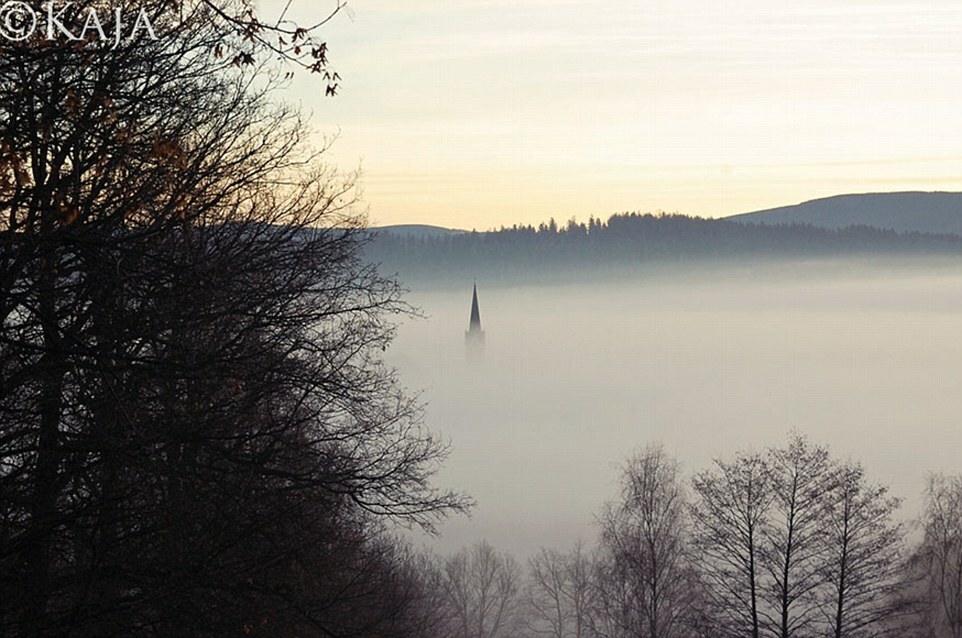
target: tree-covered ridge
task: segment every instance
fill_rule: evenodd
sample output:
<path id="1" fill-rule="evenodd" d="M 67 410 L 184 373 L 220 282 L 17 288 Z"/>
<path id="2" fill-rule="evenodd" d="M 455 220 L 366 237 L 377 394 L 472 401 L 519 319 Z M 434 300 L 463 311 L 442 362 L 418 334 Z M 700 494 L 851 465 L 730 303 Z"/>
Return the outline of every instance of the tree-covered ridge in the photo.
<path id="1" fill-rule="evenodd" d="M 898 232 L 865 226 L 854 226 L 843 229 L 826 229 L 808 225 L 758 225 L 673 214 L 622 213 L 611 216 L 607 221 L 592 217 L 585 223 L 573 219 L 561 226 L 554 220 L 538 225 L 516 225 L 492 231 L 418 237 L 381 232 L 366 252 L 370 258 L 406 276 L 421 277 L 439 273 L 454 275 L 506 277 L 549 274 L 565 267 L 584 269 L 617 267 L 665 261 L 697 259 L 737 259 L 787 256 L 792 257 L 843 256 L 857 254 L 937 254 L 952 255 L 962 253 L 962 238 L 957 236 Z"/>

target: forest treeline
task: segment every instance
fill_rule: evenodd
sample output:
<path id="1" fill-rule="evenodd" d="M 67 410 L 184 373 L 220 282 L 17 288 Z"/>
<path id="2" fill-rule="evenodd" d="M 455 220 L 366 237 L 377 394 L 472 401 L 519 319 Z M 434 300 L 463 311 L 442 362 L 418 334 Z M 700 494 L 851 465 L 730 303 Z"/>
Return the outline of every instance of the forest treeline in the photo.
<path id="1" fill-rule="evenodd" d="M 484 276 L 490 279 L 550 278 L 562 272 L 625 271 L 652 264 L 696 260 L 736 260 L 779 258 L 840 257 L 858 255 L 896 256 L 901 255 L 962 255 L 962 238 L 957 236 L 898 232 L 859 225 L 835 230 L 806 225 L 764 225 L 670 214 L 623 213 L 611 216 L 607 221 L 592 217 L 586 223 L 570 220 L 561 226 L 553 220 L 538 226 L 517 225 L 486 232 L 456 232 L 424 236 L 393 233 L 389 230 L 379 232 L 366 251 L 368 258 L 405 278 L 418 279 L 444 277 L 465 278 Z"/>
<path id="2" fill-rule="evenodd" d="M 445 557 L 422 553 L 409 564 L 420 595 L 410 599 L 412 613 L 420 618 L 423 636 L 442 638 L 497 638 L 547 636 L 554 638 L 767 638 L 958 637 L 962 632 L 962 476 L 932 475 L 928 480 L 924 510 L 918 521 L 899 520 L 900 501 L 884 486 L 869 481 L 861 464 L 834 458 L 826 448 L 794 433 L 785 444 L 762 451 L 745 451 L 717 459 L 711 467 L 688 476 L 663 448 L 653 444 L 631 455 L 623 467 L 619 493 L 596 516 L 597 539 L 565 549 L 543 548 L 524 564 L 483 542 Z"/>

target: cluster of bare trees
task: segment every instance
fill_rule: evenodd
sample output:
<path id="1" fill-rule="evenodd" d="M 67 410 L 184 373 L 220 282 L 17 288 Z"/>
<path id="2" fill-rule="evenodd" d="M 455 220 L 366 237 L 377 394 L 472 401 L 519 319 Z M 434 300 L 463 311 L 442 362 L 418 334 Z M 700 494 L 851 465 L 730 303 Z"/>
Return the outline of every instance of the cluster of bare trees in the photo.
<path id="1" fill-rule="evenodd" d="M 833 461 L 827 450 L 794 435 L 786 446 L 763 453 L 742 453 L 730 462 L 717 462 L 715 468 L 697 475 L 693 481 L 692 536 L 699 551 L 699 567 L 704 580 L 709 616 L 724 619 L 717 623 L 717 635 L 792 636 L 861 636 L 906 635 L 903 621 L 912 617 L 913 608 L 905 575 L 907 557 L 902 526 L 894 518 L 900 502 L 883 487 L 869 484 L 860 465 Z"/>
<path id="2" fill-rule="evenodd" d="M 743 637 L 790 638 L 915 636 L 937 638 L 962 636 L 962 477 L 932 476 L 924 512 L 918 526 L 898 521 L 899 501 L 883 486 L 869 482 L 860 464 L 834 459 L 826 448 L 793 434 L 785 445 L 763 451 L 738 453 L 689 478 L 661 447 L 651 446 L 631 456 L 623 468 L 620 495 L 598 515 L 598 541 L 591 549 L 580 543 L 566 552 L 545 548 L 529 559 L 525 575 L 514 561 L 483 543 L 444 560 L 425 561 L 422 573 L 439 592 L 435 605 L 441 636 L 484 638 L 516 636 L 549 636 L 553 638 L 710 638 Z M 908 540 L 914 527 L 921 527 L 925 538 L 915 547 Z"/>

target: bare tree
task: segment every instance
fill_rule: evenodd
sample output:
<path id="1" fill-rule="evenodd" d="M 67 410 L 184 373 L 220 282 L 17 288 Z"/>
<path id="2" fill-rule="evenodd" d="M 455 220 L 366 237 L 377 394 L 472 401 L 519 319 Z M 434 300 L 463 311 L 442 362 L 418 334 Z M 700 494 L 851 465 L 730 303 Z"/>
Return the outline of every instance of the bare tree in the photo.
<path id="1" fill-rule="evenodd" d="M 497 552 L 486 542 L 481 542 L 446 559 L 442 566 L 442 585 L 445 593 L 447 614 L 449 621 L 449 634 L 458 638 L 497 638 L 501 636 L 509 636 L 515 625 L 521 585 L 521 568 L 510 554 Z"/>
<path id="2" fill-rule="evenodd" d="M 832 636 L 858 638 L 905 635 L 904 619 L 914 608 L 905 588 L 906 561 L 903 526 L 894 519 L 901 500 L 889 496 L 887 487 L 868 484 L 861 464 L 849 463 L 838 467 L 836 497 L 827 501 L 828 545 L 825 566 L 826 593 L 822 599 L 823 610 Z"/>
<path id="3" fill-rule="evenodd" d="M 529 560 L 528 581 L 526 592 L 529 628 L 536 634 L 552 636 L 556 638 L 582 638 L 589 635 L 590 622 L 589 615 L 592 608 L 595 591 L 593 576 L 593 562 L 580 541 L 567 553 L 542 548 L 540 552 Z"/>
<path id="4" fill-rule="evenodd" d="M 772 596 L 772 611 L 765 619 L 769 632 L 779 638 L 817 634 L 820 619 L 816 602 L 818 589 L 824 584 L 823 566 L 827 558 L 828 506 L 837 496 L 837 476 L 827 448 L 810 444 L 802 435 L 793 434 L 785 447 L 770 449 L 768 456 L 769 481 L 772 492 L 771 524 L 765 527 L 765 563 L 770 579 L 769 589 Z"/>
<path id="5" fill-rule="evenodd" d="M 922 521 L 925 534 L 921 552 L 928 581 L 932 627 L 937 634 L 959 638 L 962 634 L 962 476 L 936 474 L 929 478 Z"/>
<path id="6" fill-rule="evenodd" d="M 592 613 L 598 597 L 598 589 L 594 578 L 596 571 L 596 561 L 595 553 L 586 549 L 580 539 L 568 554 L 567 571 L 569 587 L 568 592 L 568 599 L 572 616 L 572 635 L 576 638 L 583 638 L 591 635 L 592 619 Z"/>
<path id="7" fill-rule="evenodd" d="M 530 559 L 528 565 L 528 584 L 526 590 L 526 600 L 529 610 L 528 625 L 533 632 L 540 635 L 548 635 L 554 638 L 565 638 L 570 635 L 569 626 L 572 621 L 572 611 L 568 604 L 568 593 L 569 583 L 566 557 L 559 551 L 542 548 L 539 553 Z"/>
<path id="8" fill-rule="evenodd" d="M 693 535 L 692 558 L 705 583 L 707 620 L 721 636 L 758 638 L 762 629 L 762 609 L 764 605 L 764 551 L 765 527 L 772 499 L 768 467 L 765 459 L 761 454 L 741 453 L 731 462 L 716 460 L 714 469 L 700 473 L 693 478 L 694 499 L 691 509 Z"/>
<path id="9" fill-rule="evenodd" d="M 659 446 L 650 446 L 628 459 L 623 472 L 620 499 L 606 507 L 601 517 L 601 542 L 606 568 L 602 569 L 605 578 L 599 585 L 599 595 L 607 600 L 602 604 L 625 635 L 665 638 L 685 635 L 691 608 L 693 579 L 685 559 L 686 505 L 679 465 Z"/>
<path id="10" fill-rule="evenodd" d="M 643 635 L 640 624 L 634 584 L 626 570 L 610 552 L 600 549 L 598 559 L 595 564 L 593 577 L 596 593 L 589 616 L 591 635 L 603 638 L 624 638 Z"/>

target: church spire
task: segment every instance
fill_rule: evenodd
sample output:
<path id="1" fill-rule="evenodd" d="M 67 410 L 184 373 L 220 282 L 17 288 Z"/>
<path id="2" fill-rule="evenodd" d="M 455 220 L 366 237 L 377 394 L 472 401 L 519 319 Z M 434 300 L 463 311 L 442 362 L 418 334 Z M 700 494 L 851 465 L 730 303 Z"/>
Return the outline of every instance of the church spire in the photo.
<path id="1" fill-rule="evenodd" d="M 475 282 L 473 290 L 469 327 L 465 334 L 466 343 L 470 345 L 482 345 L 484 342 L 484 332 L 481 328 L 481 324 L 479 306 L 477 292 L 477 286 Z"/>
<path id="2" fill-rule="evenodd" d="M 478 301 L 476 282 L 474 285 L 472 302 L 470 320 L 469 329 L 472 331 L 481 331 L 481 325 Z"/>

